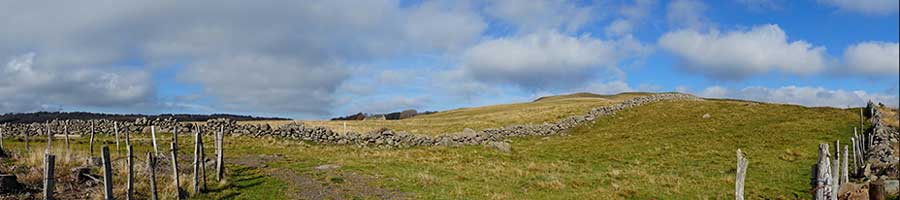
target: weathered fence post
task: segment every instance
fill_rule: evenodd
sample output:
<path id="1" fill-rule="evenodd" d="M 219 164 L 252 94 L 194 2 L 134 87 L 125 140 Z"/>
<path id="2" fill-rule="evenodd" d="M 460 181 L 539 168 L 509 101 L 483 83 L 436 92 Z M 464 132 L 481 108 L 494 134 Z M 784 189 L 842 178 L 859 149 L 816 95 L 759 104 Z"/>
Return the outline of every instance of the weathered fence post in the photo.
<path id="1" fill-rule="evenodd" d="M 174 121 L 174 123 L 172 133 L 173 133 L 173 137 L 172 142 L 176 144 L 177 146 L 178 142 L 178 123 L 176 118 Z"/>
<path id="2" fill-rule="evenodd" d="M 202 134 L 201 134 L 199 142 L 199 146 L 200 154 L 199 153 L 201 164 L 201 179 L 202 183 L 201 187 L 201 191 L 206 191 L 207 189 L 207 164 L 205 154 L 205 145 L 202 138 Z"/>
<path id="3" fill-rule="evenodd" d="M 849 178 L 848 161 L 849 163 L 848 157 L 849 159 L 848 152 L 848 145 L 844 145 L 844 150 L 842 156 L 842 160 L 841 165 L 842 163 L 841 178 L 840 182 L 843 186 L 843 184 L 849 183 Z"/>
<path id="4" fill-rule="evenodd" d="M 745 158 L 741 150 L 739 148 L 737 151 L 737 163 L 735 192 L 735 200 L 744 200 L 743 192 L 744 194 L 744 183 L 747 169 L 749 161 Z"/>
<path id="5" fill-rule="evenodd" d="M 45 125 L 46 126 L 47 132 L 47 147 L 46 152 L 49 153 L 51 152 L 52 146 L 52 134 L 49 121 L 48 123 L 47 121 Z"/>
<path id="6" fill-rule="evenodd" d="M 127 173 L 126 192 L 126 199 L 130 199 L 128 200 L 134 199 L 134 173 L 133 150 L 132 145 L 127 145 L 126 147 L 127 155 L 126 159 L 127 165 L 127 169 L 128 175 Z"/>
<path id="7" fill-rule="evenodd" d="M 0 151 L 4 150 L 3 149 L 3 131 L 4 131 L 2 127 L 0 127 Z M 6 125 L 5 123 L 4 126 Z"/>
<path id="8" fill-rule="evenodd" d="M 217 135 L 217 141 L 216 139 L 217 145 L 216 143 L 217 150 L 216 157 L 217 155 L 216 166 L 217 173 L 216 175 L 217 181 L 220 182 L 223 180 L 224 174 L 224 165 L 223 160 L 224 154 L 223 156 L 224 151 L 223 144 L 224 144 L 223 139 L 224 141 L 224 126 L 223 126 L 219 128 L 221 129 Z"/>
<path id="9" fill-rule="evenodd" d="M 95 125 L 93 119 L 90 124 L 90 139 L 89 143 L 90 149 L 89 157 L 89 161 L 93 162 L 94 154 L 94 148 L 95 130 Z"/>
<path id="10" fill-rule="evenodd" d="M 104 171 L 104 199 L 109 200 L 114 200 L 113 193 L 112 170 L 111 166 L 111 162 L 109 154 L 109 147 L 104 145 L 101 149 L 101 154 Z"/>
<path id="11" fill-rule="evenodd" d="M 840 164 L 840 160 L 839 160 L 837 155 L 836 154 L 833 160 L 832 158 L 831 175 L 832 175 L 831 180 L 832 180 L 831 185 L 831 193 L 832 191 L 830 198 L 832 200 L 837 200 L 840 184 L 839 182 L 840 178 Z M 834 148 L 838 149 L 840 148 L 836 147 Z"/>
<path id="12" fill-rule="evenodd" d="M 45 167 L 44 172 L 44 199 L 49 200 L 55 199 L 53 197 L 55 179 L 54 175 L 55 161 L 55 156 L 46 152 L 45 156 L 44 167 Z"/>
<path id="13" fill-rule="evenodd" d="M 26 151 L 30 151 L 30 135 L 27 133 L 31 131 L 25 131 L 25 147 Z"/>
<path id="14" fill-rule="evenodd" d="M 150 177 L 149 185 L 150 189 L 150 199 L 152 200 L 156 200 L 158 199 L 157 195 L 156 180 L 156 159 L 151 153 L 147 152 L 147 161 L 148 169 Z"/>
<path id="15" fill-rule="evenodd" d="M 70 148 L 69 137 L 69 132 L 68 128 L 69 120 L 66 120 L 64 125 L 65 143 L 67 152 Z"/>
<path id="16" fill-rule="evenodd" d="M 151 132 L 152 142 L 154 150 L 155 155 L 160 155 L 159 152 L 158 146 L 157 144 L 157 140 L 155 132 L 155 126 L 151 125 Z"/>
<path id="17" fill-rule="evenodd" d="M 854 177 L 859 167 L 860 164 L 858 156 L 859 151 L 857 148 L 857 141 L 855 137 L 851 137 L 851 144 L 853 148 L 853 169 Z"/>
<path id="18" fill-rule="evenodd" d="M 120 142 L 119 137 L 118 124 L 115 120 L 114 123 L 114 129 L 115 139 L 116 149 L 117 155 L 121 155 L 120 152 Z"/>
<path id="19" fill-rule="evenodd" d="M 194 195 L 199 194 L 200 190 L 200 176 L 199 178 L 200 172 L 200 155 L 199 157 L 200 151 L 200 130 L 198 126 L 194 139 L 195 138 L 194 158 L 193 167 L 193 180 L 192 184 L 193 188 L 193 193 Z"/>
<path id="20" fill-rule="evenodd" d="M 131 132 L 127 126 L 124 132 L 125 136 L 125 144 L 126 146 L 130 146 L 131 145 L 130 142 L 130 132 Z"/>
<path id="21" fill-rule="evenodd" d="M 173 179 L 175 190 L 176 199 L 181 199 L 182 195 L 181 194 L 180 181 L 177 158 L 177 143 L 172 141 L 171 146 L 171 154 L 173 174 Z"/>
<path id="22" fill-rule="evenodd" d="M 814 168 L 816 173 L 812 173 L 816 176 L 815 180 L 814 191 L 814 200 L 824 200 L 829 198 L 831 194 L 830 180 L 831 176 L 830 170 L 831 170 L 830 164 L 830 160 L 828 157 L 829 152 L 828 149 L 828 144 L 820 144 L 819 149 L 819 155 L 816 167 Z"/>

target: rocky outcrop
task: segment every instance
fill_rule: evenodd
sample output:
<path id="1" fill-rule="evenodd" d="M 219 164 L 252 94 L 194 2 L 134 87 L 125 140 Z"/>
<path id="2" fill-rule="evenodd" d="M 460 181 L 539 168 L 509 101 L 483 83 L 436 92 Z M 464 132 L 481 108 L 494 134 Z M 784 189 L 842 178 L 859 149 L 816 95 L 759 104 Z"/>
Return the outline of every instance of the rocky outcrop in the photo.
<path id="1" fill-rule="evenodd" d="M 254 137 L 272 137 L 326 144 L 397 147 L 430 146 L 491 145 L 510 137 L 535 136 L 543 136 L 559 134 L 566 130 L 602 117 L 613 115 L 621 110 L 656 102 L 670 100 L 702 100 L 694 96 L 676 93 L 664 93 L 633 98 L 616 104 L 592 109 L 584 115 L 569 117 L 553 123 L 513 125 L 501 128 L 486 129 L 482 131 L 467 129 L 460 133 L 446 133 L 434 136 L 414 134 L 386 129 L 382 129 L 366 133 L 339 133 L 323 127 L 312 127 L 296 122 L 273 128 L 266 124 L 246 125 L 239 124 L 235 121 L 227 119 L 217 119 L 209 120 L 203 125 L 197 125 L 186 123 L 178 124 L 178 134 L 184 134 L 189 133 L 196 128 L 203 129 L 205 134 L 210 134 L 221 129 L 225 132 L 235 136 Z M 93 120 L 89 121 L 73 120 L 68 122 L 62 121 L 53 121 L 49 123 L 52 133 L 62 133 L 62 125 L 67 123 L 71 134 L 89 134 L 92 121 L 97 134 L 111 134 L 113 130 L 113 122 L 108 120 Z M 142 118 L 131 122 L 117 122 L 119 130 L 146 133 L 150 131 L 149 126 L 155 126 L 158 131 L 170 131 L 177 125 L 174 119 L 157 119 L 151 120 Z M 16 135 L 27 134 L 31 135 L 46 134 L 45 124 L 33 124 L 5 124 L 4 135 Z"/>

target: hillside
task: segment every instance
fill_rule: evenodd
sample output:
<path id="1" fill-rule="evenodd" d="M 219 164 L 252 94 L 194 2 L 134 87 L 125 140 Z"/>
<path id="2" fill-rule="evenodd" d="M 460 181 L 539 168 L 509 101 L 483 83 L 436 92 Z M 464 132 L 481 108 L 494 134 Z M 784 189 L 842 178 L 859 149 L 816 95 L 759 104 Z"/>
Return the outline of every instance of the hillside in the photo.
<path id="1" fill-rule="evenodd" d="M 742 148 L 751 161 L 747 181 L 747 196 L 751 198 L 808 198 L 809 165 L 816 163 L 816 144 L 848 138 L 857 119 L 855 110 L 820 108 L 721 100 L 661 102 L 624 111 L 611 118 L 601 118 L 595 124 L 573 129 L 568 136 L 517 138 L 512 141 L 512 153 L 503 153 L 479 146 L 450 148 L 377 149 L 314 145 L 270 145 L 261 148 L 250 141 L 241 144 L 242 154 L 253 155 L 259 152 L 283 155 L 284 159 L 268 164 L 325 181 L 351 173 L 379 177 L 369 184 L 400 191 L 417 199 L 676 199 L 731 198 L 733 194 L 734 168 L 734 150 Z M 338 172 L 323 173 L 310 168 L 325 164 L 337 164 L 343 166 Z M 286 187 L 292 187 L 289 180 Z"/>
<path id="2" fill-rule="evenodd" d="M 740 147 L 750 160 L 746 191 L 748 199 L 787 199 L 808 198 L 810 166 L 816 162 L 816 144 L 841 139 L 844 144 L 859 120 L 857 109 L 816 108 L 788 105 L 726 100 L 707 100 L 703 101 L 662 101 L 628 109 L 567 131 L 565 136 L 529 137 L 515 137 L 508 140 L 512 151 L 506 152 L 487 146 L 384 148 L 317 144 L 274 138 L 229 137 L 225 140 L 228 181 L 221 184 L 211 184 L 209 192 L 196 197 L 200 199 L 260 199 L 435 199 L 728 199 L 733 197 L 735 161 L 734 151 Z M 594 107 L 623 101 L 620 96 L 600 97 L 582 97 L 550 98 L 535 102 L 458 109 L 399 121 L 407 124 L 386 124 L 398 127 L 443 130 L 476 125 L 495 126 L 532 120 L 547 120 L 581 113 Z M 151 151 L 150 134 L 133 134 L 131 139 L 139 154 Z M 7 150 L 14 154 L 23 149 L 23 142 L 14 138 L 5 138 L 3 142 Z M 86 154 L 87 142 L 77 136 L 73 144 L 76 154 Z M 189 166 L 191 148 L 183 143 L 181 149 L 182 166 Z M 112 136 L 102 135 L 97 139 L 99 144 L 114 144 Z M 40 184 L 39 176 L 31 175 L 22 179 L 27 183 Z M 158 133 L 159 140 L 168 141 L 171 133 Z M 41 138 L 31 140 L 31 146 L 43 146 Z M 191 141 L 191 136 L 184 135 L 178 140 Z M 429 123 L 442 121 L 449 122 L 433 126 Z M 64 148 L 62 142 L 55 142 L 56 148 Z M 495 120 L 488 123 L 479 123 L 480 119 Z M 379 124 L 353 124 L 357 126 L 373 126 Z M 167 186 L 163 190 L 170 194 L 173 189 Z M 25 169 L 21 167 L 3 166 L 9 169 Z M 39 163 L 35 153 L 32 164 Z M 142 184 L 138 191 L 147 191 Z M 212 138 L 206 137 L 207 142 L 212 144 Z"/>
<path id="3" fill-rule="evenodd" d="M 349 131 L 364 132 L 376 130 L 380 128 L 387 128 L 419 134 L 434 135 L 446 133 L 462 132 L 466 128 L 477 130 L 502 127 L 517 124 L 538 124 L 546 122 L 554 122 L 569 116 L 581 115 L 594 108 L 621 102 L 634 97 L 647 95 L 651 93 L 624 93 L 616 95 L 601 95 L 586 93 L 576 93 L 576 94 L 542 97 L 533 102 L 506 104 L 467 108 L 462 108 L 434 113 L 401 120 L 381 121 L 302 121 L 308 125 L 328 127 L 338 131 Z M 268 122 L 276 124 L 285 122 Z"/>

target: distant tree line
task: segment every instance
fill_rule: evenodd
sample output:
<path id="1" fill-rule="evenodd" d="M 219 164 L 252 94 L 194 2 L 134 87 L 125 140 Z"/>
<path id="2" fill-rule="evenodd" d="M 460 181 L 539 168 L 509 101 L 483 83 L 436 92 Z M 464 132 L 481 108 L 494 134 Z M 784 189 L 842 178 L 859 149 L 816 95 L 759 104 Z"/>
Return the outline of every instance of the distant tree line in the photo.
<path id="1" fill-rule="evenodd" d="M 368 114 L 360 112 L 360 113 L 350 115 L 341 117 L 332 118 L 331 121 L 350 120 L 398 120 L 405 119 L 413 117 L 420 115 L 424 115 L 436 113 L 438 112 L 434 111 L 428 111 L 420 113 L 413 109 L 408 109 L 410 110 L 405 110 L 400 112 L 396 112 L 384 114 Z"/>
<path id="2" fill-rule="evenodd" d="M 154 115 L 132 114 L 110 114 L 100 113 L 78 112 L 36 112 L 34 113 L 9 113 L 0 115 L 0 123 L 28 123 L 43 122 L 55 120 L 79 120 L 102 119 L 121 121 L 134 121 L 138 118 L 144 118 L 153 119 L 158 118 L 162 119 L 169 118 L 177 119 L 179 121 L 206 121 L 210 119 L 222 118 L 226 118 L 238 121 L 269 120 L 289 120 L 285 118 L 269 117 L 257 117 L 246 115 L 218 114 L 202 115 L 204 114 L 166 114 Z"/>

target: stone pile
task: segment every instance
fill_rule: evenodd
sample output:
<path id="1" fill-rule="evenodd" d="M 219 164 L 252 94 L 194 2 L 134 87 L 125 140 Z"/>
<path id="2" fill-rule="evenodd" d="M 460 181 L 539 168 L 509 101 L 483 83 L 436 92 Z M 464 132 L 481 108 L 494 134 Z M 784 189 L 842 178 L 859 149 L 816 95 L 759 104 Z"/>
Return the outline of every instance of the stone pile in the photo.
<path id="1" fill-rule="evenodd" d="M 426 146 L 492 145 L 511 137 L 534 136 L 543 136 L 559 134 L 565 130 L 596 119 L 602 117 L 612 115 L 621 110 L 656 102 L 670 100 L 702 100 L 692 95 L 673 93 L 663 93 L 633 98 L 617 104 L 592 109 L 585 115 L 569 117 L 553 123 L 513 125 L 502 128 L 487 129 L 482 131 L 467 129 L 460 133 L 447 133 L 435 136 L 421 135 L 386 129 L 382 129 L 366 133 L 339 133 L 324 127 L 311 127 L 300 123 L 294 122 L 274 128 L 267 124 L 250 124 L 242 125 L 233 120 L 227 119 L 210 119 L 203 125 L 199 125 L 205 134 L 211 134 L 222 129 L 227 133 L 234 136 L 257 137 L 271 137 L 314 142 L 312 143 L 397 147 Z M 142 118 L 131 122 L 119 122 L 120 131 L 126 128 L 133 133 L 137 132 L 148 133 L 151 125 L 156 126 L 157 131 L 170 131 L 177 123 L 171 119 L 157 119 L 151 120 Z M 45 124 L 5 124 L 4 135 L 38 134 L 37 130 L 42 130 Z M 90 126 L 90 121 L 72 120 L 68 125 L 71 134 L 89 134 Z M 95 124 L 96 134 L 111 134 L 113 125 L 112 121 L 106 120 L 92 120 Z M 179 134 L 186 134 L 195 130 L 194 124 L 188 123 L 181 123 L 178 130 Z M 61 121 L 52 121 L 50 126 L 61 131 Z"/>

